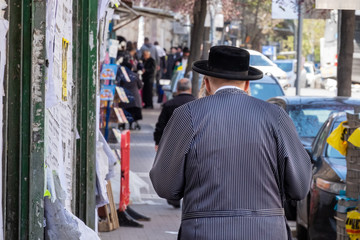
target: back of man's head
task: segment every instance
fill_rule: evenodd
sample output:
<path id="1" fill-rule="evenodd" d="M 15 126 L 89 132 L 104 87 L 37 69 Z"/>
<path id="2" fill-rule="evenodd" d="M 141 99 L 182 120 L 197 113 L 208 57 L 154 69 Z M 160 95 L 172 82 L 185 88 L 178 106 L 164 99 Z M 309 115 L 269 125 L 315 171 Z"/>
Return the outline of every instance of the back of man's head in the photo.
<path id="1" fill-rule="evenodd" d="M 184 79 L 180 79 L 177 84 L 177 89 L 178 93 L 183 92 L 190 92 L 191 94 L 191 87 L 192 89 L 191 81 L 187 78 L 182 78 Z"/>
<path id="2" fill-rule="evenodd" d="M 147 37 L 144 38 L 144 43 L 149 43 L 149 38 Z"/>

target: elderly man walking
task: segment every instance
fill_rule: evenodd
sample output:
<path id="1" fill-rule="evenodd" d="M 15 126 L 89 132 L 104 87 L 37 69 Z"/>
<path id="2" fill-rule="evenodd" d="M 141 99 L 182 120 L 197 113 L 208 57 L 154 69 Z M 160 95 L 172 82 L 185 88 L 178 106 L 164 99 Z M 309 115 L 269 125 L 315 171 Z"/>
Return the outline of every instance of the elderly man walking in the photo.
<path id="1" fill-rule="evenodd" d="M 309 191 L 311 176 L 311 162 L 300 141 L 294 126 L 288 115 L 279 107 L 246 95 L 250 81 L 262 78 L 262 72 L 249 66 L 249 53 L 243 49 L 226 46 L 215 46 L 210 49 L 209 59 L 195 62 L 192 69 L 204 75 L 204 80 L 209 96 L 191 102 L 176 109 L 164 131 L 150 176 L 154 187 L 159 196 L 171 200 L 183 199 L 182 220 L 178 239 L 214 239 L 278 240 L 291 239 L 284 214 L 284 203 L 287 198 L 297 200 L 303 199 Z"/>

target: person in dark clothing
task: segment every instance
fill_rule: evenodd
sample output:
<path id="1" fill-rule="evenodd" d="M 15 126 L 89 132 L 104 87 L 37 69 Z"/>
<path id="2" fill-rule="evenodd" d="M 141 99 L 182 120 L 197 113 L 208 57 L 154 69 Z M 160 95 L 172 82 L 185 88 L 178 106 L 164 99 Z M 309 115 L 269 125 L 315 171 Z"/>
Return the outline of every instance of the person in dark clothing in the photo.
<path id="1" fill-rule="evenodd" d="M 171 79 L 173 74 L 174 69 L 176 60 L 177 58 L 177 51 L 175 47 L 171 47 L 170 52 L 171 50 L 170 54 L 167 55 L 166 67 L 166 71 L 163 78 L 166 79 Z"/>
<path id="2" fill-rule="evenodd" d="M 162 47 L 160 47 L 158 42 L 156 40 L 154 43 L 154 47 L 155 46 L 160 60 L 159 65 L 160 68 L 157 69 L 155 77 L 156 81 L 156 86 L 158 98 L 157 102 L 160 103 L 164 102 L 163 101 L 164 91 L 163 92 L 162 87 L 160 84 L 160 80 L 166 67 L 166 61 L 165 56 L 166 58 L 166 53 Z"/>
<path id="3" fill-rule="evenodd" d="M 163 108 L 156 124 L 154 134 L 155 148 L 156 152 L 160 142 L 163 132 L 175 109 L 180 106 L 196 99 L 191 93 L 191 82 L 188 78 L 184 78 L 179 80 L 177 84 L 177 91 L 178 95 L 171 100 L 163 104 Z M 176 208 L 180 208 L 180 200 L 166 200 L 169 204 Z"/>
<path id="4" fill-rule="evenodd" d="M 188 60 L 190 55 L 190 49 L 186 47 L 183 49 L 183 53 L 181 57 L 177 58 L 175 64 L 175 68 L 178 69 L 181 67 L 182 67 L 182 70 L 185 71 L 187 67 L 188 64 Z"/>
<path id="5" fill-rule="evenodd" d="M 153 108 L 153 87 L 156 69 L 156 64 L 155 60 L 151 57 L 151 54 L 149 50 L 145 50 L 143 53 L 144 61 L 144 72 L 142 76 L 143 84 L 144 82 L 143 91 L 143 96 L 144 108 Z"/>
<path id="6" fill-rule="evenodd" d="M 154 135 L 155 146 L 156 150 L 159 144 L 162 134 L 166 125 L 175 109 L 180 106 L 191 101 L 195 100 L 195 98 L 191 93 L 191 82 L 188 78 L 183 78 L 178 81 L 177 86 L 177 96 L 163 104 L 163 108 L 156 124 Z"/>
<path id="7" fill-rule="evenodd" d="M 132 65 L 130 62 L 123 62 L 119 67 L 117 72 L 116 81 L 117 85 L 124 88 L 126 94 L 129 100 L 129 103 L 120 103 L 120 107 L 121 107 L 131 115 L 133 121 L 129 121 L 129 129 L 133 129 L 133 124 L 135 121 L 135 128 L 140 129 L 140 126 L 137 121 L 142 119 L 142 115 L 141 108 L 142 107 L 141 98 L 139 91 L 142 88 L 143 84 L 139 78 L 137 74 L 131 71 Z"/>

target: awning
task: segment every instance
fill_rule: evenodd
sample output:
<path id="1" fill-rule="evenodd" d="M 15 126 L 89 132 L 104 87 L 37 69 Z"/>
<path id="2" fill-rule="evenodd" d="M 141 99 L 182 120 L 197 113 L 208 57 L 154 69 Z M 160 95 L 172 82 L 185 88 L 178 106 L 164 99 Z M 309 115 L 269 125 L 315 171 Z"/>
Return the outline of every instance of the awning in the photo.
<path id="1" fill-rule="evenodd" d="M 316 0 L 316 8 L 323 9 L 339 9 L 356 10 L 360 10 L 360 1 L 358 0 Z"/>

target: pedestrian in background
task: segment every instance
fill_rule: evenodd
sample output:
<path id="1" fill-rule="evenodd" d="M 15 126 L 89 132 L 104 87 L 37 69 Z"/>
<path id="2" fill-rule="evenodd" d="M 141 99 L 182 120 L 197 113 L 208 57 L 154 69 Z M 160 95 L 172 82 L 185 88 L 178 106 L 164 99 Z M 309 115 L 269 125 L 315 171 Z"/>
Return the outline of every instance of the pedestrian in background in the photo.
<path id="1" fill-rule="evenodd" d="M 117 73 L 116 80 L 116 84 L 124 89 L 128 99 L 129 99 L 129 103 L 125 103 L 121 102 L 119 106 L 129 113 L 131 116 L 129 123 L 129 129 L 135 128 L 139 129 L 141 128 L 138 121 L 142 119 L 142 114 L 141 109 L 142 105 L 141 98 L 139 91 L 142 88 L 143 84 L 138 75 L 131 70 L 133 66 L 127 59 L 119 66 Z"/>
<path id="2" fill-rule="evenodd" d="M 180 70 L 185 71 L 188 63 L 188 61 L 190 54 L 190 49 L 186 47 L 183 49 L 182 56 L 176 59 L 176 61 L 175 66 L 176 70 Z"/>
<path id="3" fill-rule="evenodd" d="M 182 50 L 183 52 L 182 46 L 178 46 L 177 49 L 176 57 L 179 58 L 181 58 L 183 54 Z"/>
<path id="4" fill-rule="evenodd" d="M 177 86 L 177 95 L 172 99 L 163 104 L 163 107 L 158 119 L 158 121 L 155 128 L 154 135 L 155 146 L 155 150 L 157 150 L 161 138 L 166 125 L 170 119 L 175 109 L 182 105 L 191 101 L 195 100 L 195 98 L 191 93 L 192 88 L 191 87 L 191 82 L 188 78 L 183 78 L 178 81 Z"/>
<path id="5" fill-rule="evenodd" d="M 148 108 L 153 109 L 153 87 L 156 69 L 156 64 L 155 60 L 151 57 L 151 54 L 149 50 L 144 50 L 143 55 L 144 68 L 143 69 L 142 79 L 144 84 L 142 94 L 144 106 L 144 108 Z"/>
<path id="6" fill-rule="evenodd" d="M 157 69 L 156 74 L 156 85 L 158 98 L 157 102 L 162 104 L 164 93 L 160 84 L 160 81 L 162 74 L 166 68 L 166 64 L 165 60 L 166 54 L 164 50 L 159 44 L 156 40 L 154 43 L 154 44 L 157 50 L 157 53 L 159 57 L 160 61 L 159 66 L 161 67 Z"/>
<path id="7" fill-rule="evenodd" d="M 260 239 L 265 240 L 292 239 L 284 213 L 284 204 L 287 198 L 298 200 L 303 199 L 309 191 L 312 171 L 310 159 L 301 142 L 292 121 L 282 108 L 247 95 L 250 81 L 261 79 L 263 75 L 258 69 L 249 66 L 250 54 L 244 49 L 227 46 L 215 46 L 210 49 L 208 60 L 201 60 L 194 63 L 192 69 L 204 75 L 206 91 L 211 95 L 183 105 L 175 110 L 165 129 L 160 142 L 150 177 L 154 187 L 159 196 L 171 200 L 179 200 L 183 197 L 182 218 L 178 239 L 210 240 L 225 239 Z"/>
<path id="8" fill-rule="evenodd" d="M 151 57 L 155 60 L 156 66 L 160 66 L 160 60 L 156 47 L 153 45 L 151 43 L 149 39 L 150 38 L 145 37 L 144 39 L 144 43 L 142 47 L 140 49 L 140 56 L 137 57 L 141 58 L 139 59 L 144 58 L 144 51 L 148 50 L 151 54 Z"/>
<path id="9" fill-rule="evenodd" d="M 164 79 L 171 79 L 173 74 L 174 69 L 176 60 L 177 58 L 176 54 L 177 52 L 175 47 L 171 47 L 170 52 L 167 56 L 166 67 L 166 71 L 164 75 Z"/>

